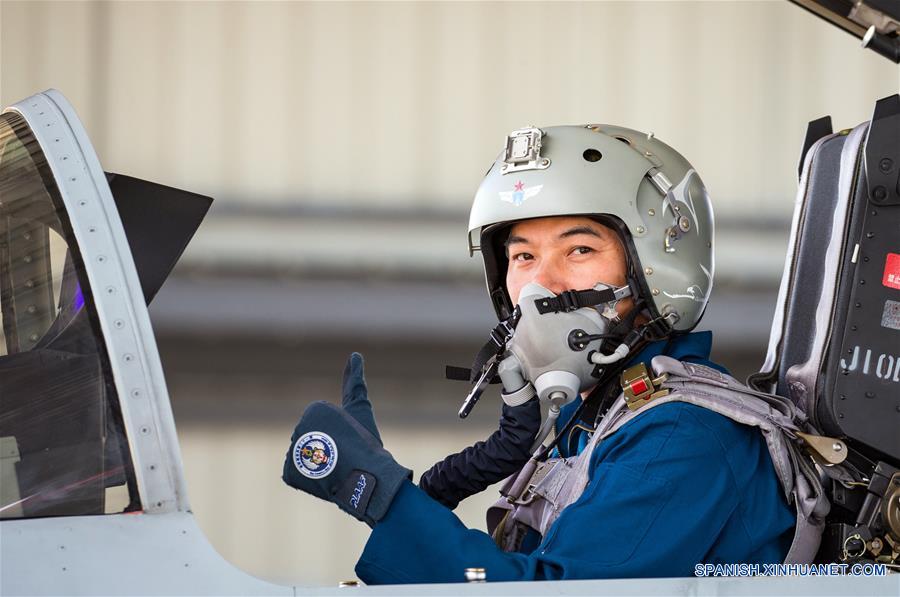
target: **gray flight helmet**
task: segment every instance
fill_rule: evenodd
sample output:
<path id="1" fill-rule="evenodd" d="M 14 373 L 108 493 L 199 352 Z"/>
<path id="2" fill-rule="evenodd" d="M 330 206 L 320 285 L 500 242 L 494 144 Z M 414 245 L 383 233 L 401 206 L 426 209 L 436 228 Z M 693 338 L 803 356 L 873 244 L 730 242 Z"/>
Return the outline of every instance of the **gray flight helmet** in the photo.
<path id="1" fill-rule="evenodd" d="M 601 124 L 531 128 L 515 130 L 508 136 L 506 147 L 488 171 L 475 196 L 469 220 L 469 249 L 482 252 L 488 290 L 499 319 L 506 319 L 513 308 L 504 284 L 508 264 L 504 244 L 512 223 L 533 218 L 580 215 L 593 218 L 619 232 L 628 256 L 628 277 L 633 289 L 645 302 L 652 318 L 664 318 L 675 332 L 686 333 L 695 327 L 705 310 L 712 287 L 714 271 L 714 216 L 708 193 L 698 174 L 682 155 L 652 135 L 626 128 Z"/>

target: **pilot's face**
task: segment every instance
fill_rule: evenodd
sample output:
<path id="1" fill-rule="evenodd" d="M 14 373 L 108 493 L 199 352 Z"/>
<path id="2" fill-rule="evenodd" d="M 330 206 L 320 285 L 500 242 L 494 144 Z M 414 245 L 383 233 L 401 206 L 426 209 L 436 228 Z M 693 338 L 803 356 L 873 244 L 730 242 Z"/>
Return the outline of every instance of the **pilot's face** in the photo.
<path id="1" fill-rule="evenodd" d="M 514 304 L 518 304 L 520 291 L 528 283 L 537 283 L 556 294 L 568 290 L 582 290 L 591 288 L 601 282 L 617 287 L 626 284 L 626 266 L 625 251 L 617 234 L 611 229 L 587 217 L 561 216 L 531 219 L 513 225 L 506 245 L 509 264 L 505 285 Z M 632 301 L 628 299 L 620 302 L 618 308 L 620 315 L 630 309 Z"/>

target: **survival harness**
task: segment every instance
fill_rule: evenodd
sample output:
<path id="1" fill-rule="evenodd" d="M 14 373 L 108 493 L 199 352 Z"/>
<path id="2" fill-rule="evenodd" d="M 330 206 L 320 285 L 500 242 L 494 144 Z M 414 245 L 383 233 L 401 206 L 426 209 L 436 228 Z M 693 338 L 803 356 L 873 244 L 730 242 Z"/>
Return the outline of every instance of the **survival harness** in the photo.
<path id="1" fill-rule="evenodd" d="M 686 402 L 711 410 L 739 423 L 759 428 L 764 437 L 786 499 L 795 507 L 797 518 L 795 533 L 785 563 L 811 563 L 820 544 L 825 518 L 830 508 L 818 474 L 807 452 L 815 443 L 811 438 L 820 439 L 810 427 L 805 415 L 786 398 L 752 390 L 732 377 L 706 366 L 679 361 L 667 356 L 657 356 L 651 360 L 655 379 L 649 379 L 649 391 L 658 396 L 637 406 L 626 392 L 619 396 L 599 423 L 587 447 L 579 455 L 568 458 L 552 458 L 536 463 L 535 467 L 526 466 L 518 476 L 510 478 L 501 491 L 504 496 L 488 512 L 488 528 L 498 545 L 506 551 L 517 551 L 530 528 L 544 536 L 564 509 L 580 497 L 589 482 L 591 456 L 599 443 L 630 421 L 650 409 L 671 402 Z M 822 469 L 833 478 L 846 478 L 847 474 L 839 465 Z M 847 450 L 839 440 L 827 438 L 834 451 Z M 825 448 L 817 457 L 824 458 L 830 456 Z"/>

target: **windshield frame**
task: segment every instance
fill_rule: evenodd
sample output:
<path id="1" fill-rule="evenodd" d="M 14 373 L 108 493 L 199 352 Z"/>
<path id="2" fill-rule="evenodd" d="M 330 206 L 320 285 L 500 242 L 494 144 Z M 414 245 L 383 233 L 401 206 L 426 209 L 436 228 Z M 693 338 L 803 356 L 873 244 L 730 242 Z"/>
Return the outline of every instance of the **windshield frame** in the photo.
<path id="1" fill-rule="evenodd" d="M 4 110 L 18 113 L 25 119 L 44 154 L 63 203 L 72 237 L 67 239 L 77 249 L 92 292 L 88 293 L 93 301 L 116 388 L 143 512 L 154 513 L 189 510 L 181 458 L 169 397 L 149 316 L 128 242 L 104 172 L 83 126 L 68 101 L 57 91 L 50 90 L 30 97 Z"/>

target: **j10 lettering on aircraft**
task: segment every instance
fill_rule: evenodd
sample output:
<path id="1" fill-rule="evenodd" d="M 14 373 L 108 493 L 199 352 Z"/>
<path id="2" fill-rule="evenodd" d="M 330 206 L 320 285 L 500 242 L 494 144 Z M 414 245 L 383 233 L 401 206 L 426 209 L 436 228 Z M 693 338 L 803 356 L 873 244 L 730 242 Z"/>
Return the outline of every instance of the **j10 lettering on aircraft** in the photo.
<path id="1" fill-rule="evenodd" d="M 861 366 L 862 373 L 865 375 L 875 374 L 879 379 L 887 380 L 889 379 L 894 382 L 900 382 L 900 357 L 896 357 L 888 354 L 881 354 L 874 358 L 871 349 L 863 349 L 858 345 L 854 347 L 850 363 L 849 364 L 842 358 L 840 363 L 842 370 L 849 372 L 856 371 L 860 366 L 860 355 L 863 350 L 865 351 Z"/>

